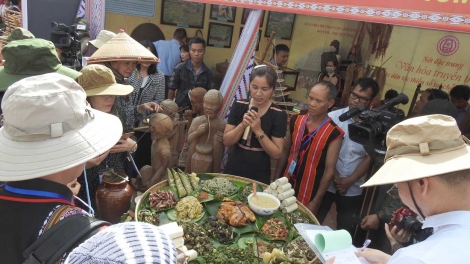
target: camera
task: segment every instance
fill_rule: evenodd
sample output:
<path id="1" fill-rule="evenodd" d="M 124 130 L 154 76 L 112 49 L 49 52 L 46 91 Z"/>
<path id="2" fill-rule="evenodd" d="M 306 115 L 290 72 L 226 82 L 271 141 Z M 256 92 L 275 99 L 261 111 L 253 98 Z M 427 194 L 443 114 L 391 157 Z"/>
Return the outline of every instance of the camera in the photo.
<path id="1" fill-rule="evenodd" d="M 383 163 L 386 151 L 386 135 L 390 128 L 405 119 L 405 114 L 403 110 L 395 108 L 394 106 L 401 103 L 406 105 L 408 102 L 408 97 L 403 93 L 376 109 L 366 110 L 362 107 L 350 110 L 339 117 L 339 121 L 344 121 L 358 115 L 358 116 L 361 121 L 352 123 L 348 125 L 350 139 L 355 142 L 364 146 L 364 148 L 369 155 L 378 163 Z"/>
<path id="2" fill-rule="evenodd" d="M 412 238 L 418 242 L 424 241 L 426 239 L 433 233 L 433 228 L 428 228 L 422 229 L 423 223 L 417 219 L 417 214 L 412 211 L 406 207 L 401 207 L 394 212 L 392 218 L 390 222 L 390 229 L 397 225 L 398 231 L 403 229 L 409 232 Z"/>
<path id="3" fill-rule="evenodd" d="M 70 26 L 60 23 L 52 22 L 51 25 L 54 29 L 51 33 L 51 41 L 57 48 L 61 49 L 62 53 L 60 59 L 62 64 L 67 67 L 77 70 L 81 70 L 81 52 L 82 54 L 81 40 L 84 36 L 88 36 L 88 29 L 87 25 L 79 24 L 74 24 Z"/>

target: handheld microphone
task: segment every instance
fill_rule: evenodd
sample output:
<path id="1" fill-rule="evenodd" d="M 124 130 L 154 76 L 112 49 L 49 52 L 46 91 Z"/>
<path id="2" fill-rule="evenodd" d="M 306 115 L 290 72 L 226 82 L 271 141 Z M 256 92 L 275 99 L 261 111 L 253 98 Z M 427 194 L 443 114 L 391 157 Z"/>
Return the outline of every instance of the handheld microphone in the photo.
<path id="1" fill-rule="evenodd" d="M 343 122 L 350 119 L 351 118 L 355 116 L 364 110 L 365 107 L 363 106 L 358 106 L 357 108 L 353 109 L 350 110 L 346 112 L 339 116 L 339 121 Z"/>
<path id="2" fill-rule="evenodd" d="M 242 144 L 246 145 L 248 137 L 251 131 L 251 127 L 247 126 L 245 129 L 245 130 L 242 137 Z M 258 108 L 256 106 L 252 106 L 250 110 L 250 111 L 252 110 L 256 112 L 258 112 Z"/>

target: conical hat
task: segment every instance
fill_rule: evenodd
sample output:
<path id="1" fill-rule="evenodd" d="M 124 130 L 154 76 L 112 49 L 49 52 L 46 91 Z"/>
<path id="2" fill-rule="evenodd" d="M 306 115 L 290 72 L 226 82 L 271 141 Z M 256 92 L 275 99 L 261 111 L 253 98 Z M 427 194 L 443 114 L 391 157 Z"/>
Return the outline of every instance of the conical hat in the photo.
<path id="1" fill-rule="evenodd" d="M 159 62 L 159 60 L 154 54 L 132 38 L 122 30 L 117 35 L 100 47 L 87 61 L 88 64 L 99 63 L 110 61 L 136 61 L 139 63 L 151 63 L 155 64 Z"/>

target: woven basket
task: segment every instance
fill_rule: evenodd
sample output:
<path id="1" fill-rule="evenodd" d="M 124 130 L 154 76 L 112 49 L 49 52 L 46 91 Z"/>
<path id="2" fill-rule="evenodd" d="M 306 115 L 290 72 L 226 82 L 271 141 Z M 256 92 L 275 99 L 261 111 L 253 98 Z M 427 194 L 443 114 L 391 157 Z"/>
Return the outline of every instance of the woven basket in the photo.
<path id="1" fill-rule="evenodd" d="M 139 63 L 150 63 L 155 64 L 159 62 L 158 58 L 154 54 L 139 43 L 133 39 L 123 31 L 122 31 L 100 47 L 87 61 L 88 64 L 99 63 L 110 61 L 135 61 Z"/>
<path id="2" fill-rule="evenodd" d="M 217 177 L 224 178 L 231 181 L 235 181 L 245 183 L 253 183 L 253 182 L 261 186 L 265 189 L 269 186 L 266 184 L 246 178 L 243 177 L 226 174 L 214 173 L 208 173 L 208 175 L 212 175 Z M 302 204 L 298 201 L 297 202 L 298 206 L 300 210 L 310 217 L 310 218 L 315 224 L 320 225 L 320 224 L 314 215 Z M 163 187 L 168 186 L 168 180 L 165 180 L 149 188 L 142 196 L 143 197 L 144 197 L 150 192 L 158 190 L 162 188 Z M 143 199 L 140 199 L 137 204 L 136 206 L 136 210 L 135 215 L 137 216 L 138 215 L 141 204 L 143 201 Z M 136 216 L 136 221 L 138 221 L 137 217 Z"/>

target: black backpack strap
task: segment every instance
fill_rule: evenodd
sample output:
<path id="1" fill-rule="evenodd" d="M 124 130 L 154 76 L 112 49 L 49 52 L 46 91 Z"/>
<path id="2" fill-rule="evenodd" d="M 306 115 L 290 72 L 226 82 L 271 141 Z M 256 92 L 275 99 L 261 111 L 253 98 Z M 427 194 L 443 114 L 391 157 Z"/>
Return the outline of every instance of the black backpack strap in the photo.
<path id="1" fill-rule="evenodd" d="M 82 242 L 93 235 L 97 233 L 102 226 L 110 225 L 109 223 L 82 215 L 74 215 L 65 218 L 57 223 L 47 230 L 30 246 L 23 252 L 23 257 L 26 259 L 24 264 L 51 264 L 57 262 L 66 253 L 71 251 Z"/>

